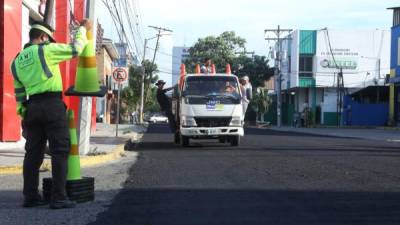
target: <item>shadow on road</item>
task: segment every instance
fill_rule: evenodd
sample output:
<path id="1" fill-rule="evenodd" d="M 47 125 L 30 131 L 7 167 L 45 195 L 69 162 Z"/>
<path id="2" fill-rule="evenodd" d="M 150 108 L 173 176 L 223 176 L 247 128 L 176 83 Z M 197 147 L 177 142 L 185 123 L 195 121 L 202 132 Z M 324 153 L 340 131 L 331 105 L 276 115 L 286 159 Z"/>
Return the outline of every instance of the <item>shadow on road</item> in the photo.
<path id="1" fill-rule="evenodd" d="M 329 135 L 319 134 L 304 133 L 293 131 L 280 131 L 268 129 L 250 128 L 245 128 L 245 134 L 248 135 L 260 135 L 279 136 L 298 137 L 320 137 L 336 139 L 359 139 L 361 138 L 347 137 L 338 137 Z"/>
<path id="2" fill-rule="evenodd" d="M 308 134 L 304 134 L 252 128 L 246 129 L 246 134 L 242 139 L 240 147 L 233 147 L 228 143 L 218 143 L 217 139 L 205 140 L 193 140 L 188 148 L 173 143 L 173 135 L 166 125 L 151 125 L 143 138 L 142 142 L 135 146 L 135 150 L 142 151 L 188 151 L 192 150 L 197 151 L 202 147 L 204 152 L 208 150 L 217 151 L 243 151 L 250 150 L 254 152 L 265 152 L 282 151 L 301 154 L 312 155 L 323 155 L 327 156 L 349 154 L 356 154 L 360 153 L 364 156 L 389 157 L 400 157 L 400 148 L 398 144 L 360 139 L 347 138 Z M 260 140 L 260 135 L 264 136 Z"/>
<path id="3" fill-rule="evenodd" d="M 115 199 L 109 210 L 99 215 L 97 221 L 91 225 L 121 224 L 172 225 L 186 225 L 190 224 L 217 225 L 254 225 L 259 224 L 266 225 L 270 224 L 291 225 L 321 225 L 325 224 L 336 225 L 346 225 L 363 224 L 378 225 L 400 224 L 400 193 L 329 192 L 309 191 L 252 190 L 239 190 L 187 189 L 141 189 L 129 188 L 122 191 Z"/>
<path id="4" fill-rule="evenodd" d="M 130 170 L 130 175 L 122 190 L 114 199 L 108 210 L 98 215 L 97 221 L 89 225 L 123 224 L 136 225 L 291 225 L 400 225 L 400 194 L 396 176 L 397 166 L 395 157 L 400 156 L 400 152 L 392 145 L 375 145 L 371 142 L 335 138 L 317 137 L 312 138 L 296 137 L 287 138 L 279 132 L 282 137 L 272 136 L 249 135 L 238 149 L 223 144 L 200 141 L 192 144 L 196 147 L 183 148 L 172 143 L 172 135 L 166 126 L 155 125 L 150 127 L 142 142 L 136 149 L 142 155 Z M 364 163 L 360 156 L 371 155 L 375 157 Z M 382 167 L 376 166 L 377 170 L 369 171 L 372 163 L 386 166 Z M 382 155 L 393 159 L 381 159 Z M 345 161 L 353 156 L 354 161 Z M 343 182 L 338 187 L 335 182 Z M 199 150 L 198 146 L 205 147 Z M 352 175 L 345 174 L 350 171 Z"/>

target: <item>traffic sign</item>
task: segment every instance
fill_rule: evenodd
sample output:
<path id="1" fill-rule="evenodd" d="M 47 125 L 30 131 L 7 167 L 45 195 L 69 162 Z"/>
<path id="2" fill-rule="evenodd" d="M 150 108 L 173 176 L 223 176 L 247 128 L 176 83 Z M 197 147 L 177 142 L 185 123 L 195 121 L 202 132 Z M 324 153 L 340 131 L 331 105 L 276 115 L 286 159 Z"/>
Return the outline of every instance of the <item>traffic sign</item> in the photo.
<path id="1" fill-rule="evenodd" d="M 127 73 L 126 69 L 122 68 L 116 68 L 113 72 L 113 78 L 116 82 L 120 83 L 126 81 L 128 77 L 128 73 Z"/>

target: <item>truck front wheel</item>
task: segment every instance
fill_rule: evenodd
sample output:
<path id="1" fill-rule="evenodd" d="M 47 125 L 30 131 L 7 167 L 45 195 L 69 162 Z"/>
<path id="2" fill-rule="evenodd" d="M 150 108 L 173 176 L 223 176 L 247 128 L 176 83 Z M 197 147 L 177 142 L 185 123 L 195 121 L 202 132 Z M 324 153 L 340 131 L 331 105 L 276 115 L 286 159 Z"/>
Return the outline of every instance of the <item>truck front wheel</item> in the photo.
<path id="1" fill-rule="evenodd" d="M 226 137 L 219 137 L 218 140 L 219 138 L 219 143 L 224 143 L 228 140 L 227 139 Z"/>
<path id="2" fill-rule="evenodd" d="M 174 137 L 174 142 L 175 144 L 179 144 L 180 142 L 180 138 L 181 136 L 179 132 L 175 132 Z"/>
<path id="3" fill-rule="evenodd" d="M 185 136 L 181 136 L 181 143 L 183 147 L 185 147 L 189 146 L 190 141 L 189 143 L 189 137 Z"/>
<path id="4" fill-rule="evenodd" d="M 231 146 L 239 146 L 240 142 L 240 136 L 238 135 L 236 136 L 232 136 L 230 139 Z"/>

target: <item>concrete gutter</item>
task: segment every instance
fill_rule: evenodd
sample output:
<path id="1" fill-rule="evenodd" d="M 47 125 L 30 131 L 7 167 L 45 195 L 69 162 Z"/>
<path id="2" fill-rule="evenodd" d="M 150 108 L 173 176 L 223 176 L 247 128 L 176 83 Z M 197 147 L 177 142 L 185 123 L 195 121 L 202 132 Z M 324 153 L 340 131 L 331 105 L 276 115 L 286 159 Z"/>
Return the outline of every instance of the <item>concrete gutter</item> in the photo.
<path id="1" fill-rule="evenodd" d="M 81 168 L 89 167 L 98 165 L 110 162 L 111 161 L 118 159 L 124 156 L 125 155 L 124 150 L 124 145 L 122 144 L 118 145 L 115 149 L 110 152 L 106 154 L 102 154 L 93 156 L 84 156 L 80 158 L 80 162 Z M 21 164 L 22 165 L 0 167 L 0 175 L 13 174 L 22 174 L 23 165 Z M 48 158 L 44 160 L 40 169 L 42 171 L 47 171 L 51 170 L 51 160 L 52 159 Z"/>
<path id="2" fill-rule="evenodd" d="M 81 168 L 96 166 L 110 162 L 118 159 L 125 156 L 124 148 L 126 143 L 122 143 L 120 144 L 116 144 L 109 149 L 105 152 L 94 153 L 94 155 L 82 156 L 80 158 L 80 164 Z M 0 166 L 0 175 L 22 174 L 23 168 L 23 162 L 14 166 Z M 135 143 L 140 142 L 143 136 L 144 131 L 139 133 L 137 132 L 129 132 L 125 134 L 121 134 L 121 136 L 124 136 L 128 141 L 129 139 Z M 44 159 L 40 171 L 51 171 L 51 159 L 52 158 L 48 157 Z M 18 147 L 20 144 L 22 147 L 24 143 L 20 142 L 22 143 L 18 143 Z"/>

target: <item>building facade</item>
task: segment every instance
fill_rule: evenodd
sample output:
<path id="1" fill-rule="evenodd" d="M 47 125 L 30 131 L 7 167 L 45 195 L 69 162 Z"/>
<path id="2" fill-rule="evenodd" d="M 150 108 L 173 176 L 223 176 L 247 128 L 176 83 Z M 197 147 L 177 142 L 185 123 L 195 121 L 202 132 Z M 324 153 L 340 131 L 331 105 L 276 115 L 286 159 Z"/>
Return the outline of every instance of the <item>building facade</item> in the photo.
<path id="1" fill-rule="evenodd" d="M 189 47 L 181 47 L 175 46 L 174 48 L 173 46 L 172 65 L 172 85 L 173 85 L 177 84 L 180 76 L 180 66 L 189 55 Z"/>
<path id="2" fill-rule="evenodd" d="M 35 21 L 42 20 L 45 9 L 45 1 L 33 0 L 1 0 L 0 15 L 3 22 L 0 25 L 0 42 L 2 53 L 0 57 L 0 141 L 14 142 L 21 139 L 21 131 L 20 120 L 16 113 L 16 103 L 14 93 L 13 79 L 10 69 L 10 65 L 12 61 L 17 54 L 22 49 L 23 45 L 29 41 L 28 35 L 31 24 Z M 86 0 L 56 0 L 54 5 L 53 20 L 52 25 L 55 30 L 54 35 L 57 41 L 63 43 L 70 43 L 70 33 L 71 11 L 77 21 L 83 19 L 86 11 Z M 64 91 L 75 83 L 75 79 L 77 64 L 77 59 L 60 64 L 60 69 L 64 87 Z M 76 119 L 78 118 L 79 104 L 79 97 L 70 97 L 64 96 L 63 100 L 69 108 L 74 110 Z M 93 104 L 93 109 L 94 115 L 91 121 L 95 120 L 95 104 Z"/>
<path id="3" fill-rule="evenodd" d="M 103 39 L 100 50 L 96 57 L 97 57 L 97 61 L 99 80 L 102 84 L 108 88 L 108 93 L 105 97 L 97 98 L 96 109 L 96 117 L 99 122 L 110 123 L 111 118 L 112 104 L 111 105 L 112 93 L 111 85 L 112 79 L 112 73 L 114 70 L 114 61 L 118 59 L 119 55 L 117 49 L 112 40 L 108 39 Z"/>
<path id="4" fill-rule="evenodd" d="M 391 83 L 390 88 L 390 102 L 389 117 L 392 125 L 400 126 L 400 90 L 399 86 L 400 82 L 400 7 L 396 7 L 394 8 L 390 8 L 393 12 L 393 24 L 391 30 L 391 51 L 390 58 L 391 56 L 390 67 L 390 77 L 389 82 Z"/>
<path id="5" fill-rule="evenodd" d="M 385 75 L 389 73 L 390 58 L 390 32 L 386 30 L 338 30 L 325 29 L 321 30 L 296 30 L 291 33 L 291 39 L 282 42 L 282 55 L 281 72 L 282 76 L 281 83 L 283 98 L 282 118 L 284 123 L 291 124 L 295 114 L 302 114 L 308 124 L 336 125 L 340 123 L 346 125 L 342 117 L 346 110 L 345 97 L 370 86 L 385 86 Z M 378 94 L 378 98 L 363 99 L 364 103 L 379 103 L 388 101 Z M 343 77 L 342 81 L 337 77 Z M 343 75 L 339 76 L 341 70 Z"/>

